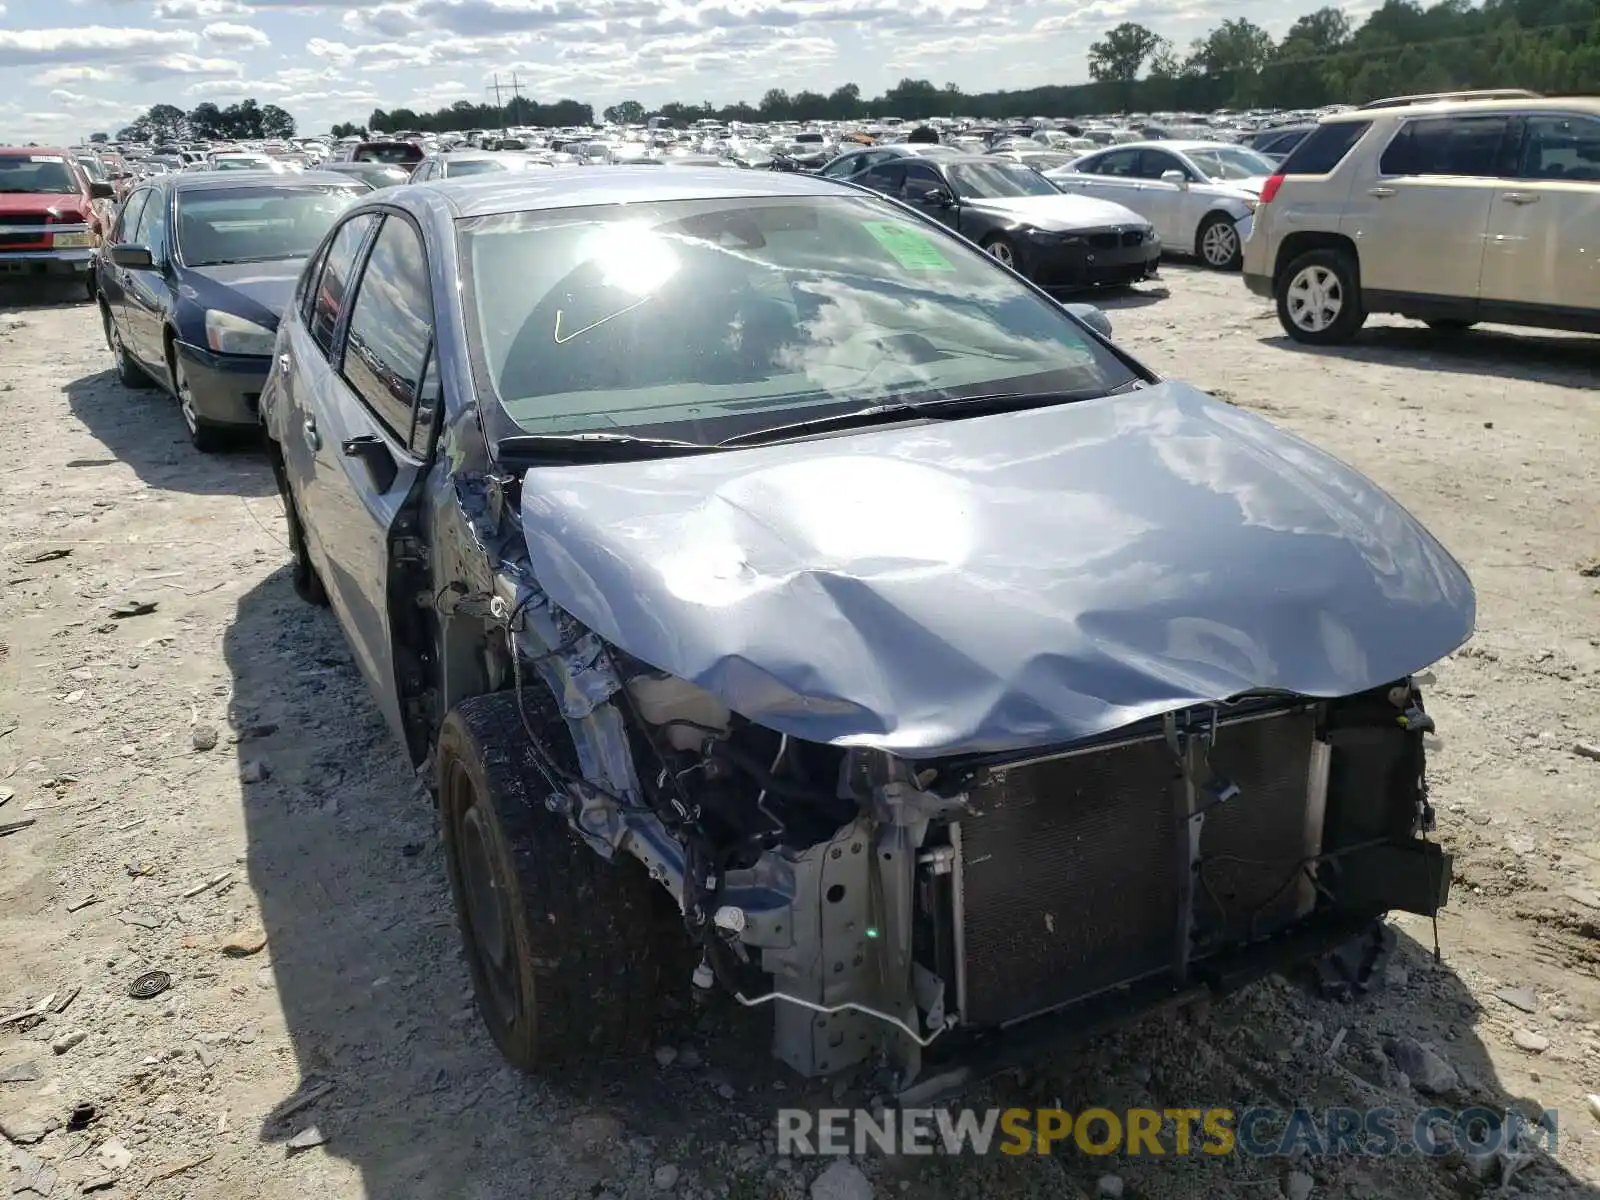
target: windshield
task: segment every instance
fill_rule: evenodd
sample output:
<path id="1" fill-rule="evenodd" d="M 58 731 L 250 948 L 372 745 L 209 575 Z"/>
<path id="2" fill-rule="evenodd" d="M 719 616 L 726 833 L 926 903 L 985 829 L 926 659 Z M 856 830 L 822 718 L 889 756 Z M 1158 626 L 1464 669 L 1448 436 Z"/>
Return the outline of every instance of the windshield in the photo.
<path id="1" fill-rule="evenodd" d="M 65 194 L 79 192 L 79 186 L 64 158 L 58 155 L 0 155 L 0 193 L 28 193 Z"/>
<path id="2" fill-rule="evenodd" d="M 1187 155 L 1206 176 L 1214 180 L 1233 180 L 1272 175 L 1277 169 L 1274 163 L 1258 152 L 1244 147 L 1228 147 L 1186 151 Z"/>
<path id="3" fill-rule="evenodd" d="M 458 178 L 508 170 L 507 164 L 501 161 L 485 159 L 468 159 L 447 163 L 446 168 L 446 178 Z"/>
<path id="4" fill-rule="evenodd" d="M 1044 298 L 999 269 L 980 251 L 879 201 L 853 197 L 754 199 L 739 197 L 497 214 L 461 222 L 468 317 L 480 390 L 496 396 L 516 427 L 532 434 L 626 428 L 703 441 L 868 405 L 1016 391 L 1104 394 L 1137 378 L 1127 365 Z"/>
<path id="5" fill-rule="evenodd" d="M 354 154 L 354 161 L 360 161 L 405 164 L 411 164 L 419 161 L 424 157 L 420 147 L 409 144 L 396 144 L 392 145 L 372 145 L 361 148 Z"/>
<path id="6" fill-rule="evenodd" d="M 1003 198 L 1036 195 L 1054 195 L 1058 190 L 1037 172 L 1027 166 L 996 163 L 953 163 L 946 166 L 945 171 L 959 196 L 970 199 Z"/>
<path id="7" fill-rule="evenodd" d="M 98 160 L 91 158 L 78 158 L 77 162 L 92 182 L 105 182 L 108 178 L 102 165 Z"/>
<path id="8" fill-rule="evenodd" d="M 290 187 L 267 186 L 179 192 L 177 202 L 178 260 L 190 267 L 306 257 L 319 243 L 340 213 L 365 191 L 359 186 Z"/>
<path id="9" fill-rule="evenodd" d="M 271 170 L 273 166 L 272 160 L 265 158 L 260 158 L 237 156 L 217 158 L 213 164 L 213 169 L 221 171 L 234 170 Z"/>

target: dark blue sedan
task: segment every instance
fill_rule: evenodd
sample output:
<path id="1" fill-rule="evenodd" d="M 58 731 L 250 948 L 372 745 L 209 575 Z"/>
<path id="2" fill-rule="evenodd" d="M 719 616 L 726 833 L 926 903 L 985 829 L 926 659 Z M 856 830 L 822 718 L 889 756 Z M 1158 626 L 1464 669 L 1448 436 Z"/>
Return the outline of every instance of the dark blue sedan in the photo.
<path id="1" fill-rule="evenodd" d="M 201 450 L 218 449 L 231 429 L 258 426 L 257 404 L 268 371 L 277 324 L 305 260 L 344 209 L 371 189 L 361 181 L 337 175 L 218 172 L 155 177 L 131 193 L 121 208 L 98 267 L 98 304 L 119 379 L 129 387 L 163 386 L 175 396 L 192 441 Z"/>
<path id="2" fill-rule="evenodd" d="M 1460 565 L 1395 501 L 1347 466 L 1247 411 L 1150 372 L 1113 345 L 1093 312 L 1074 312 L 942 224 L 861 188 L 804 174 L 656 166 L 551 170 L 385 189 L 345 212 L 311 258 L 280 328 L 261 410 L 287 514 L 296 590 L 333 609 L 409 764 L 435 782 L 444 853 L 481 1014 L 504 1055 L 536 1069 L 649 1047 L 664 995 L 724 985 L 746 1006 L 772 1005 L 775 1055 L 805 1075 L 823 1075 L 886 1059 L 901 1097 L 1034 1059 L 1043 1039 L 1240 982 L 1359 937 L 1381 940 L 1386 909 L 1435 914 L 1449 889 L 1450 858 L 1431 840 L 1418 672 L 1471 633 L 1475 598 Z"/>

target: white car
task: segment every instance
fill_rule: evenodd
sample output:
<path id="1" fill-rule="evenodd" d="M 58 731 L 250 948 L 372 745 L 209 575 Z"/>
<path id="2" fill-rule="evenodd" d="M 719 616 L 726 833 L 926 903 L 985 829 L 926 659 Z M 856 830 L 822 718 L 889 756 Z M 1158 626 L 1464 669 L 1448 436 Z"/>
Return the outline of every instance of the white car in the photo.
<path id="1" fill-rule="evenodd" d="M 1151 221 L 1167 249 L 1193 253 L 1209 266 L 1221 270 L 1239 270 L 1262 188 L 1277 167 L 1259 153 L 1232 143 L 1209 141 L 1147 141 L 1105 149 L 1044 173 L 1059 189 L 1116 201 Z"/>

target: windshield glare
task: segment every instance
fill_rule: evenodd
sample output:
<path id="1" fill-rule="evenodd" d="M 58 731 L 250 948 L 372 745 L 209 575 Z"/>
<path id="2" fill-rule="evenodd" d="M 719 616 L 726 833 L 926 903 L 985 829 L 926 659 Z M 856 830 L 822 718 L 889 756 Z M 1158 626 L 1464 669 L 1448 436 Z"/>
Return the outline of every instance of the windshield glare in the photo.
<path id="1" fill-rule="evenodd" d="M 315 248 L 340 213 L 363 193 L 363 188 L 335 186 L 294 188 L 266 186 L 258 188 L 236 188 L 201 191 L 180 191 L 177 200 L 177 226 L 179 261 L 190 267 L 305 257 Z"/>
<path id="2" fill-rule="evenodd" d="M 473 159 L 449 163 L 446 172 L 448 178 L 457 178 L 508 170 L 507 164 L 499 161 L 479 159 Z"/>
<path id="3" fill-rule="evenodd" d="M 1256 151 L 1243 147 L 1229 147 L 1187 151 L 1188 156 L 1207 177 L 1214 180 L 1233 180 L 1272 175 L 1276 170 L 1275 164 Z"/>
<path id="4" fill-rule="evenodd" d="M 953 163 L 946 166 L 946 174 L 961 197 L 974 199 L 997 198 L 1055 194 L 1057 189 L 1034 170 L 1022 165 L 1008 165 L 996 163 Z"/>
<path id="5" fill-rule="evenodd" d="M 620 429 L 703 441 L 863 406 L 1004 392 L 1105 393 L 1136 378 L 1128 367 L 1045 299 L 994 266 L 987 256 L 953 237 L 865 197 L 696 200 L 501 214 L 461 222 L 468 319 L 480 391 L 494 395 L 516 426 L 530 434 Z"/>
<path id="6" fill-rule="evenodd" d="M 0 193 L 29 193 L 60 194 L 75 193 L 80 189 L 63 157 L 42 155 L 10 155 L 0 157 Z"/>

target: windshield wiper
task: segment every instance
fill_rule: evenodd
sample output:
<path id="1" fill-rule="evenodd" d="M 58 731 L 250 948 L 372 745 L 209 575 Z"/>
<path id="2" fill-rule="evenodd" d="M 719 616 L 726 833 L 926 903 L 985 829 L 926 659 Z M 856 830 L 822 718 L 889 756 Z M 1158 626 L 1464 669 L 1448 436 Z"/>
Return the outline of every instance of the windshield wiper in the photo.
<path id="1" fill-rule="evenodd" d="M 1044 392 L 1002 392 L 910 402 L 903 401 L 878 405 L 798 422 L 748 431 L 717 442 L 720 447 L 766 444 L 829 431 L 907 420 L 926 419 L 940 420 L 1041 407 L 1093 399 L 1130 390 L 1128 384 L 1108 391 L 1102 389 Z"/>
<path id="2" fill-rule="evenodd" d="M 666 457 L 714 451 L 719 446 L 678 439 L 650 437 L 607 431 L 561 434 L 521 434 L 499 439 L 496 444 L 497 457 L 549 461 L 598 461 Z"/>

